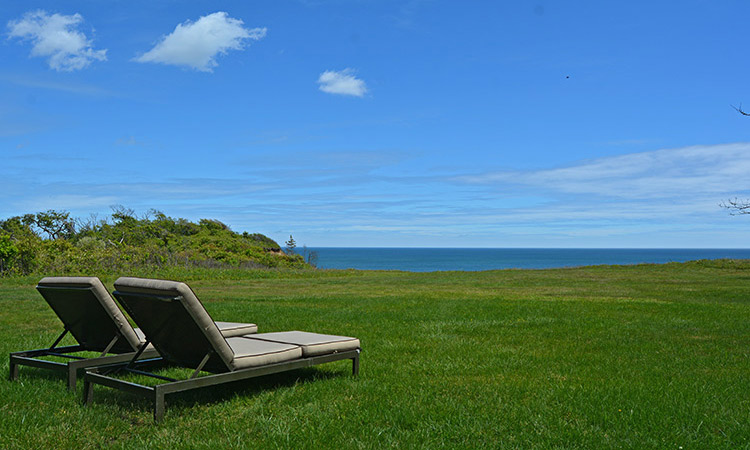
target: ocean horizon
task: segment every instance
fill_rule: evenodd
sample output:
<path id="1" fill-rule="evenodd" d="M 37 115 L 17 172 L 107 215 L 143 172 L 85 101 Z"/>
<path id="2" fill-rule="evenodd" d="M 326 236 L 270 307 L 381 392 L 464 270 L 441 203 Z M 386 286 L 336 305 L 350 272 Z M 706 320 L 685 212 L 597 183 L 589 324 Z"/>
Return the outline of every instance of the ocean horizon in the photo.
<path id="1" fill-rule="evenodd" d="M 562 248 L 409 248 L 387 247 L 310 247 L 296 250 L 304 256 L 314 254 L 316 267 L 323 269 L 394 270 L 417 272 L 450 271 L 477 271 L 507 269 L 538 269 L 606 265 L 658 264 L 709 259 L 750 259 L 750 249 L 684 249 Z"/>

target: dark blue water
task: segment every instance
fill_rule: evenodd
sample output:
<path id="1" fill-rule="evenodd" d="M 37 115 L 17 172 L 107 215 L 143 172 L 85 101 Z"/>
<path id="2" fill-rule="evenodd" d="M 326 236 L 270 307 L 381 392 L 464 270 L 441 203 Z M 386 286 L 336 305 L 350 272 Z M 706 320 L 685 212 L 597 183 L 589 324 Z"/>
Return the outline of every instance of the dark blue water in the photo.
<path id="1" fill-rule="evenodd" d="M 396 270 L 420 272 L 439 271 L 475 271 L 514 268 L 547 268 L 570 267 L 593 265 L 623 265 L 628 264 L 681 262 L 704 259 L 750 259 L 750 249 L 490 249 L 430 248 L 308 248 L 308 252 L 312 251 L 317 254 L 317 267 L 329 269 Z"/>

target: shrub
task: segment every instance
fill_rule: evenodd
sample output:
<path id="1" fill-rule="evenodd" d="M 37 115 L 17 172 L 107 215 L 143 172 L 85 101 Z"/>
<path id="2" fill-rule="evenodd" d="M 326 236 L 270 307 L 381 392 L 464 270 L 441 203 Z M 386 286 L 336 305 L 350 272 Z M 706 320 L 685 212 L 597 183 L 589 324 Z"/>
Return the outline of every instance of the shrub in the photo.
<path id="1" fill-rule="evenodd" d="M 50 210 L 46 212 L 15 217 L 0 221 L 0 273 L 40 273 L 49 274 L 62 273 L 101 274 L 172 266 L 177 267 L 266 268 L 278 267 L 303 268 L 308 266 L 300 255 L 281 253 L 279 244 L 262 234 L 235 233 L 224 223 L 211 219 L 201 219 L 197 224 L 181 218 L 176 219 L 154 210 L 139 218 L 133 211 L 122 207 L 116 207 L 110 218 L 99 221 L 91 220 L 85 222 L 72 220 L 67 212 Z"/>

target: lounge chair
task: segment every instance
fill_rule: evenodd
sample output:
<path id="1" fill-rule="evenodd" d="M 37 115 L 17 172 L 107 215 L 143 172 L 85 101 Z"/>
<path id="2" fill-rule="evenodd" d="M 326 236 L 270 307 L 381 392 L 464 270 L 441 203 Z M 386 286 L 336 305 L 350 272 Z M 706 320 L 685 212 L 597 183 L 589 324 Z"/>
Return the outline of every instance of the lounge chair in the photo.
<path id="1" fill-rule="evenodd" d="M 36 288 L 61 320 L 64 326 L 64 330 L 49 348 L 10 353 L 10 381 L 18 378 L 18 365 L 23 365 L 54 370 L 67 371 L 68 389 L 75 390 L 78 371 L 88 367 L 130 361 L 139 349 L 143 350 L 139 356 L 140 360 L 159 358 L 158 353 L 154 347 L 143 345 L 147 342 L 142 331 L 132 327 L 99 279 L 95 277 L 46 277 L 39 282 Z M 216 322 L 217 326 L 225 336 L 247 335 L 257 331 L 257 325 L 229 322 Z M 57 347 L 67 333 L 71 333 L 79 345 Z M 67 362 L 57 362 L 41 358 L 49 356 L 61 357 L 72 360 Z M 80 352 L 99 352 L 99 357 L 88 358 L 81 356 Z"/>
<path id="2" fill-rule="evenodd" d="M 151 372 L 131 370 L 125 364 L 87 369 L 84 378 L 84 404 L 91 403 L 93 396 L 93 384 L 99 384 L 144 396 L 153 400 L 154 418 L 157 423 L 163 418 L 165 407 L 165 395 L 314 365 L 333 361 L 351 359 L 353 375 L 357 375 L 359 367 L 360 341 L 355 338 L 300 332 L 266 333 L 227 338 L 220 333 L 207 312 L 192 290 L 185 284 L 180 282 L 123 277 L 116 281 L 114 295 L 144 333 L 147 339 L 169 363 L 195 370 L 189 378 L 180 380 L 153 375 L 167 382 L 153 386 L 140 385 L 110 376 L 120 370 L 131 371 L 146 375 Z M 201 371 L 212 373 L 198 377 Z"/>

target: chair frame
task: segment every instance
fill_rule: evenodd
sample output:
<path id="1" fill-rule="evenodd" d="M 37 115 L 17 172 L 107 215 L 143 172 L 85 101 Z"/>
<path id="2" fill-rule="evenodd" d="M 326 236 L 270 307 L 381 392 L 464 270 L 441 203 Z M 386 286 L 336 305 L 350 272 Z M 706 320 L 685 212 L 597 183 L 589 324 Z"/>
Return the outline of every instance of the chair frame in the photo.
<path id="1" fill-rule="evenodd" d="M 304 358 L 234 371 L 196 377 L 202 367 L 197 368 L 189 378 L 180 380 L 161 376 L 153 373 L 134 369 L 138 364 L 134 359 L 130 363 L 124 364 L 87 368 L 83 377 L 84 381 L 83 400 L 84 405 L 90 405 L 93 400 L 93 391 L 94 383 L 147 398 L 152 400 L 154 422 L 158 423 L 162 421 L 166 410 L 165 395 L 193 390 L 297 369 L 335 361 L 352 359 L 352 375 L 356 376 L 359 372 L 360 349 L 353 350 Z M 106 374 L 119 371 L 134 373 L 160 379 L 167 382 L 153 386 L 148 386 L 115 378 Z M 207 354 L 203 361 L 208 360 L 211 354 Z"/>
<path id="2" fill-rule="evenodd" d="M 10 353 L 9 372 L 9 380 L 13 381 L 18 378 L 20 365 L 62 372 L 67 372 L 67 389 L 71 391 L 75 390 L 79 372 L 87 368 L 110 364 L 129 362 L 137 352 L 133 352 L 113 355 L 107 355 L 108 351 L 103 352 L 97 357 L 87 358 L 71 354 L 90 350 L 81 344 L 76 345 L 57 347 L 57 345 L 68 332 L 67 327 L 49 348 L 22 351 Z M 151 359 L 159 356 L 155 349 L 140 355 L 143 359 Z M 52 356 L 66 358 L 72 360 L 67 362 L 58 362 L 40 358 L 46 356 Z M 114 343 L 120 336 L 116 336 L 112 342 Z"/>
<path id="3" fill-rule="evenodd" d="M 19 365 L 27 366 L 61 372 L 67 372 L 67 390 L 75 391 L 79 372 L 90 367 L 127 362 L 132 360 L 135 355 L 142 359 L 151 359 L 159 357 L 158 352 L 153 348 L 146 351 L 112 352 L 118 342 L 128 342 L 118 330 L 105 349 L 101 351 L 98 357 L 87 358 L 73 354 L 86 351 L 98 351 L 81 344 L 58 347 L 57 346 L 70 331 L 69 325 L 65 324 L 63 331 L 48 348 L 11 352 L 9 356 L 9 381 L 15 381 L 19 375 Z M 94 289 L 89 287 L 55 287 L 37 286 L 37 291 L 57 289 L 91 291 L 95 295 Z M 41 358 L 48 356 L 61 357 L 71 360 L 67 362 L 52 361 Z"/>
<path id="4" fill-rule="evenodd" d="M 93 385 L 98 384 L 152 399 L 154 420 L 157 424 L 163 419 L 165 411 L 165 395 L 197 389 L 316 365 L 341 360 L 352 359 L 352 375 L 358 375 L 359 369 L 361 348 L 335 352 L 246 368 L 234 369 L 221 360 L 213 343 L 200 332 L 196 332 L 205 345 L 201 346 L 194 341 L 189 345 L 200 353 L 190 355 L 188 362 L 183 356 L 170 356 L 169 349 L 161 346 L 159 342 L 154 342 L 154 347 L 159 349 L 164 361 L 171 365 L 195 370 L 187 379 L 174 379 L 138 369 L 141 350 L 132 357 L 130 362 L 123 364 L 110 364 L 86 369 L 84 376 L 83 405 L 90 405 L 93 400 Z M 168 340 L 172 336 L 169 332 L 179 321 L 192 322 L 199 330 L 195 317 L 188 313 L 181 301 L 183 297 L 177 293 L 168 295 L 147 293 L 115 291 L 113 295 L 141 328 L 146 336 L 146 343 L 140 348 L 145 348 L 151 341 L 151 337 Z M 108 375 L 116 372 L 128 372 L 147 376 L 165 381 L 165 383 L 148 386 L 116 378 Z M 146 299 L 162 308 L 141 316 L 133 307 L 133 301 L 140 302 Z M 210 374 L 197 377 L 202 370 Z M 170 320 L 159 319 L 165 314 Z M 181 327 L 186 332 L 188 327 Z"/>

